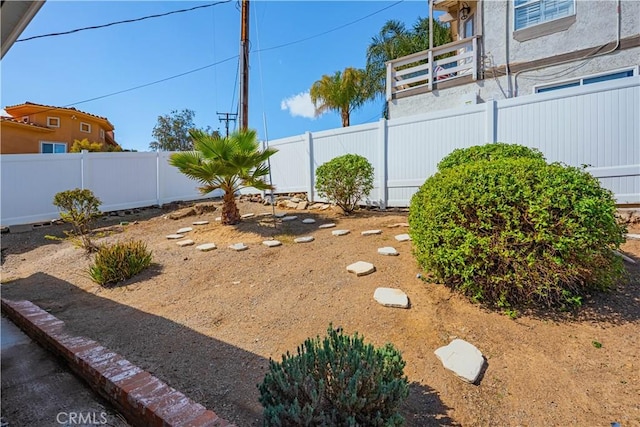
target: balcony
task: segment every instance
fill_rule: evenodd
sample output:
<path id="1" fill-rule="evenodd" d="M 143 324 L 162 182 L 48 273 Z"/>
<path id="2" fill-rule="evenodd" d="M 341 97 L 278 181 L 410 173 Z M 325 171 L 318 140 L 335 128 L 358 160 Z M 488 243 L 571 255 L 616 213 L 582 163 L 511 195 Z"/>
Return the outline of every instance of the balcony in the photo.
<path id="1" fill-rule="evenodd" d="M 446 82 L 452 82 L 446 87 L 478 80 L 479 48 L 479 36 L 474 36 L 416 53 L 387 62 L 386 75 L 386 101 L 409 95 L 431 91 L 440 87 Z"/>

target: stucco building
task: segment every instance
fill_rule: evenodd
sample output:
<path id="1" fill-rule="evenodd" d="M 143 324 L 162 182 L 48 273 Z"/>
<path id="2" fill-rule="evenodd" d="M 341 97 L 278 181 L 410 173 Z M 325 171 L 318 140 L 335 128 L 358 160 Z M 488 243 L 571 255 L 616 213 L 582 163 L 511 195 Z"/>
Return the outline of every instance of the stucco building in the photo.
<path id="1" fill-rule="evenodd" d="M 26 102 L 22 104 L 5 107 L 5 111 L 12 117 L 2 117 L 0 123 L 0 154 L 54 153 L 64 153 L 69 152 L 75 140 L 87 139 L 91 142 L 98 142 L 106 149 L 110 146 L 114 148 L 118 146 L 114 137 L 114 127 L 106 118 L 80 111 L 74 108 L 57 107 Z"/>
<path id="2" fill-rule="evenodd" d="M 438 18 L 449 26 L 454 42 L 406 57 L 390 61 L 387 65 L 387 98 L 390 119 L 477 103 L 492 99 L 497 100 L 637 75 L 640 55 L 640 2 L 632 0 L 583 1 L 579 0 L 481 0 L 477 1 L 433 0 L 432 8 L 445 13 Z"/>

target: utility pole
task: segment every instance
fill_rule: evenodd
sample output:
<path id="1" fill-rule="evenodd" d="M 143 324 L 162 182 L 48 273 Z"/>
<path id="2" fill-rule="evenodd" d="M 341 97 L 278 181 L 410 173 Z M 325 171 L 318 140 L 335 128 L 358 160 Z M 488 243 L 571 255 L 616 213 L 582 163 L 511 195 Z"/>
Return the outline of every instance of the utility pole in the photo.
<path id="1" fill-rule="evenodd" d="M 229 135 L 229 122 L 231 121 L 235 122 L 237 118 L 238 113 L 232 113 L 224 112 L 226 113 L 215 112 L 218 116 L 220 122 L 225 122 L 226 135 L 227 139 Z"/>
<path id="2" fill-rule="evenodd" d="M 242 0 L 241 13 L 241 40 L 240 63 L 241 70 L 240 91 L 240 130 L 246 130 L 248 127 L 248 106 L 249 66 L 249 0 Z"/>

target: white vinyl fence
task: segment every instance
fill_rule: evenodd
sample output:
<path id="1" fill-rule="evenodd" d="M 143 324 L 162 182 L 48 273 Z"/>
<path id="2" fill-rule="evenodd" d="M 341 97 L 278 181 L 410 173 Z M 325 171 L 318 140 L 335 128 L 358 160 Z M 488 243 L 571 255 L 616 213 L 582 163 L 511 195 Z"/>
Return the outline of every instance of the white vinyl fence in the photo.
<path id="1" fill-rule="evenodd" d="M 271 141 L 270 145 L 280 151 L 271 158 L 272 180 L 277 193 L 306 192 L 311 200 L 319 199 L 314 188 L 316 167 L 338 156 L 352 152 L 366 157 L 375 169 L 375 186 L 369 197 L 369 202 L 383 207 L 408 206 L 412 196 L 428 177 L 435 173 L 437 163 L 454 149 L 497 141 L 520 144 L 540 149 L 549 161 L 557 161 L 575 166 L 588 165 L 588 170 L 613 192 L 619 204 L 640 204 L 640 76 L 628 78 L 540 94 L 496 101 L 444 111 L 302 135 Z M 106 211 L 164 204 L 175 200 L 195 200 L 203 197 L 196 191 L 197 183 L 185 177 L 168 164 L 169 152 L 153 153 L 105 153 L 0 155 L 1 181 L 0 221 L 4 226 L 50 220 L 59 216 L 51 201 L 57 192 L 75 188 L 90 188 L 102 201 L 102 209 Z"/>

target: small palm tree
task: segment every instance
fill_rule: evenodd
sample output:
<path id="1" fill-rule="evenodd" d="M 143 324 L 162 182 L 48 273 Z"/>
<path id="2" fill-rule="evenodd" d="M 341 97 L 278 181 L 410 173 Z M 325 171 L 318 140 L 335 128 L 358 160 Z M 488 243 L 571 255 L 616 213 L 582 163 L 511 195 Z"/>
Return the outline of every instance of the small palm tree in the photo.
<path id="1" fill-rule="evenodd" d="M 220 189 L 224 191 L 221 219 L 222 224 L 231 225 L 240 223 L 240 215 L 235 200 L 235 193 L 242 188 L 251 187 L 261 190 L 274 189 L 271 185 L 266 183 L 264 179 L 269 173 L 269 169 L 266 163 L 269 157 L 278 151 L 272 147 L 261 150 L 254 130 L 246 130 L 234 132 L 226 138 L 221 138 L 200 130 L 191 130 L 190 135 L 194 143 L 195 151 L 182 152 L 172 154 L 170 158 L 170 164 L 178 168 L 180 172 L 204 185 L 198 188 L 202 194 L 207 194 L 215 190 Z"/>
<path id="2" fill-rule="evenodd" d="M 348 67 L 342 72 L 338 71 L 333 75 L 323 75 L 321 79 L 315 82 L 310 89 L 310 97 L 316 109 L 316 116 L 330 110 L 335 110 L 340 112 L 343 127 L 349 126 L 350 122 L 350 113 L 357 108 L 373 97 L 373 93 L 371 85 L 367 75 L 364 70 Z"/>

